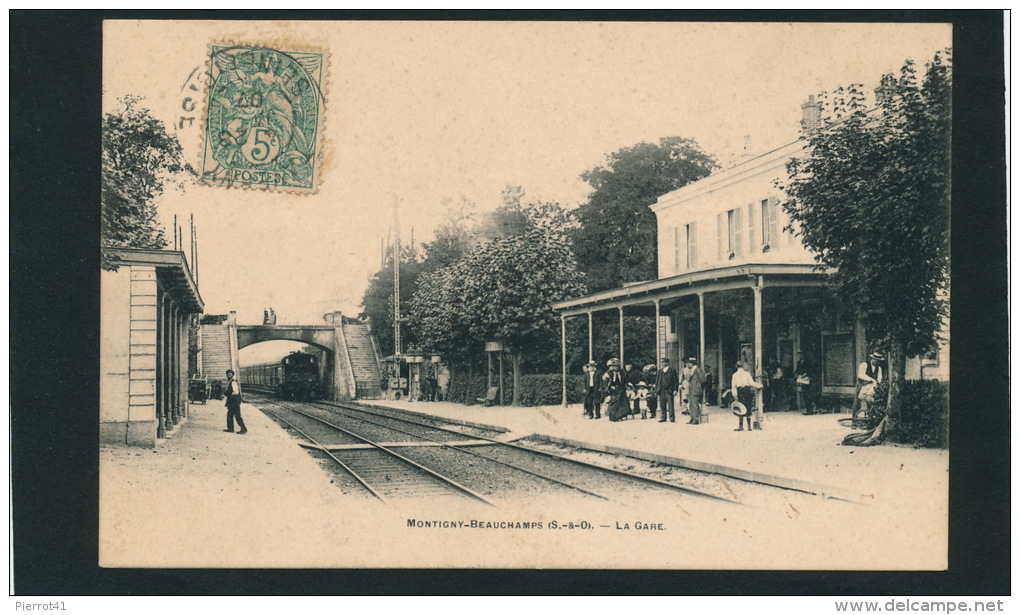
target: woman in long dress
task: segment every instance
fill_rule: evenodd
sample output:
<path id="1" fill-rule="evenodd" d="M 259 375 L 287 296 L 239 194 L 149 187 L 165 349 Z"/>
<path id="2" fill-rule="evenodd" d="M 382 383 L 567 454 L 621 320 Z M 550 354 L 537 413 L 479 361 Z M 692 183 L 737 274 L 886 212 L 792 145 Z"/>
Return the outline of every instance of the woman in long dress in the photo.
<path id="1" fill-rule="evenodd" d="M 620 370 L 620 363 L 618 359 L 611 359 L 607 364 L 608 370 L 603 377 L 603 388 L 608 408 L 607 413 L 610 421 L 615 422 L 627 417 L 630 412 L 630 404 L 626 392 L 626 383 Z"/>

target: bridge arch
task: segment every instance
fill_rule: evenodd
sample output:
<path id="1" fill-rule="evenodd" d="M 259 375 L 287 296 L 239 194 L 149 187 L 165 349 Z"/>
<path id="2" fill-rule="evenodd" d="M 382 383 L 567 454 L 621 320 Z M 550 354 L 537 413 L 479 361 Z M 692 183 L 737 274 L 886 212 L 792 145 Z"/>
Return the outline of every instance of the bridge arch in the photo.
<path id="1" fill-rule="evenodd" d="M 233 357 L 242 348 L 269 341 L 290 341 L 309 345 L 324 350 L 328 355 L 331 365 L 330 376 L 333 398 L 337 400 L 352 399 L 355 395 L 356 390 L 342 330 L 333 324 L 317 325 L 242 325 L 232 324 Z"/>

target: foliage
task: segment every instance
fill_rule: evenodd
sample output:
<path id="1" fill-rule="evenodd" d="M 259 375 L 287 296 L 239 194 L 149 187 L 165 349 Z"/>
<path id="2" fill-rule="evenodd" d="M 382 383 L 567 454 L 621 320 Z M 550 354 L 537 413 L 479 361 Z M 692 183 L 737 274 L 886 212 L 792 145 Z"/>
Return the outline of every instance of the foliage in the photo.
<path id="1" fill-rule="evenodd" d="M 461 196 L 460 200 L 445 199 L 443 203 L 447 210 L 446 220 L 436 229 L 433 241 L 422 245 L 424 254 L 423 267 L 423 272 L 432 272 L 452 264 L 468 253 L 477 243 L 477 234 L 471 227 L 475 214 L 476 204 Z"/>
<path id="2" fill-rule="evenodd" d="M 900 412 L 900 424 L 896 434 L 896 442 L 927 448 L 948 448 L 949 430 L 949 383 L 936 380 L 908 380 L 903 382 L 902 397 L 902 406 Z"/>
<path id="3" fill-rule="evenodd" d="M 446 400 L 450 402 L 470 405 L 478 403 L 476 399 L 485 397 L 486 391 L 487 379 L 485 375 L 477 375 L 471 376 L 464 374 L 451 378 Z"/>
<path id="4" fill-rule="evenodd" d="M 562 374 L 534 374 L 522 376 L 520 380 L 519 406 L 539 406 L 558 405 L 562 403 Z M 583 376 L 576 374 L 569 374 L 567 378 L 567 393 L 568 403 L 574 404 L 583 402 Z M 513 394 L 512 388 L 508 388 L 507 395 Z"/>
<path id="5" fill-rule="evenodd" d="M 566 241 L 535 229 L 522 234 L 497 239 L 476 249 L 463 260 L 464 290 L 462 301 L 470 317 L 470 331 L 474 337 L 487 340 L 502 340 L 508 351 L 514 354 L 529 355 L 559 338 L 559 319 L 551 308 L 551 303 L 584 294 L 584 286 Z"/>
<path id="6" fill-rule="evenodd" d="M 560 374 L 530 374 L 520 376 L 520 385 L 519 406 L 539 406 L 558 405 L 562 403 L 562 382 Z M 484 374 L 469 377 L 465 375 L 452 380 L 446 401 L 471 405 L 478 403 L 477 399 L 484 397 L 487 390 L 487 378 Z M 567 378 L 568 403 L 574 404 L 583 402 L 583 379 L 581 375 L 571 374 Z M 512 400 L 514 395 L 513 377 L 504 377 L 504 400 Z M 493 380 L 494 386 L 498 386 L 498 375 Z"/>
<path id="7" fill-rule="evenodd" d="M 410 328 L 425 349 L 440 353 L 447 362 L 462 363 L 483 353 L 485 340 L 474 337 L 470 330 L 471 319 L 464 302 L 463 295 L 466 291 L 467 275 L 460 260 L 448 266 L 422 275 L 408 306 Z"/>
<path id="8" fill-rule="evenodd" d="M 647 280 L 657 278 L 657 224 L 655 215 L 649 208 L 660 196 L 707 176 L 717 167 L 715 159 L 702 151 L 694 140 L 677 137 L 665 137 L 656 144 L 643 142 L 608 155 L 605 164 L 585 172 L 581 176 L 593 189 L 587 201 L 580 206 L 576 213 L 579 225 L 572 235 L 579 266 L 587 275 L 589 289 L 594 292 L 617 287 L 627 282 Z"/>
<path id="9" fill-rule="evenodd" d="M 124 109 L 116 113 L 109 113 L 103 118 L 101 195 L 102 213 L 102 246 L 107 247 L 123 247 L 163 249 L 168 243 L 158 222 L 156 202 L 163 193 L 165 184 L 170 183 L 181 189 L 180 175 L 195 172 L 182 159 L 182 149 L 176 136 L 167 132 L 164 123 L 152 117 L 148 109 L 139 106 L 140 98 L 129 96 L 121 99 Z M 108 255 L 104 254 L 102 268 L 114 271 L 119 265 Z"/>
<path id="10" fill-rule="evenodd" d="M 814 251 L 819 264 L 836 270 L 830 278 L 836 293 L 859 315 L 877 314 L 888 340 L 890 398 L 889 403 L 890 435 L 895 433 L 906 356 L 924 353 L 934 345 L 947 312 L 950 232 L 949 227 L 951 146 L 951 71 L 948 52 L 936 54 L 928 66 L 922 83 L 918 85 L 913 63 L 907 60 L 898 78 L 886 74 L 881 86 L 889 95 L 875 110 L 867 111 L 861 86 L 855 85 L 840 89 L 828 100 L 824 115 L 828 121 L 807 137 L 810 146 L 805 156 L 787 163 L 788 181 L 779 185 L 789 197 L 783 204 L 804 244 Z"/>
<path id="11" fill-rule="evenodd" d="M 393 353 L 393 258 L 390 257 L 383 268 L 371 278 L 362 299 L 362 310 L 358 319 L 369 321 L 379 343 L 380 351 L 387 355 Z M 404 313 L 414 293 L 423 265 L 413 256 L 413 251 L 408 247 L 401 250 L 400 273 L 400 291 L 402 317 L 407 317 Z M 419 342 L 413 329 L 405 326 L 401 332 L 402 345 L 406 351 L 407 346 Z"/>
<path id="12" fill-rule="evenodd" d="M 438 351 L 454 360 L 467 358 L 479 352 L 484 341 L 501 340 L 509 352 L 516 357 L 517 374 L 520 358 L 548 354 L 558 343 L 559 319 L 550 307 L 553 302 L 584 293 L 584 287 L 565 238 L 537 229 L 530 229 L 518 234 L 501 237 L 479 246 L 461 260 L 445 268 L 424 275 L 411 302 L 411 324 L 425 347 Z"/>

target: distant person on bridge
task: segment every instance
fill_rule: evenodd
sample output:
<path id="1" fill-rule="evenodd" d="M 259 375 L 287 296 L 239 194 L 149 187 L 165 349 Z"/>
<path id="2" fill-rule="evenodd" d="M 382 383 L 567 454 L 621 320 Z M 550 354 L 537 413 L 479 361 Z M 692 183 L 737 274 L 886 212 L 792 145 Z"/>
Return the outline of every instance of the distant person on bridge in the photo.
<path id="1" fill-rule="evenodd" d="M 241 416 L 241 392 L 239 384 L 235 378 L 235 372 L 227 369 L 226 374 L 228 381 L 226 391 L 227 423 L 227 428 L 223 431 L 233 433 L 234 431 L 234 423 L 235 417 L 240 428 L 239 435 L 247 433 L 247 429 Z"/>

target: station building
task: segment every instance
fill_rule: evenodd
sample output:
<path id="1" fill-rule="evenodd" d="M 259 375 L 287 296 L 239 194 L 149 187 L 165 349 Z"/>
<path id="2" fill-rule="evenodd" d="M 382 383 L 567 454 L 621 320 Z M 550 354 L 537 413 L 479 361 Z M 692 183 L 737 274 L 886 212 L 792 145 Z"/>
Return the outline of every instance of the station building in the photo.
<path id="1" fill-rule="evenodd" d="M 796 372 L 799 360 L 810 360 L 821 383 L 822 396 L 852 401 L 855 392 L 857 365 L 865 359 L 868 339 L 865 324 L 848 311 L 826 286 L 827 271 L 819 269 L 813 253 L 801 242 L 780 203 L 784 198 L 775 185 L 775 179 L 786 178 L 786 162 L 803 154 L 809 144 L 802 139 L 747 159 L 660 197 L 651 207 L 657 218 L 658 278 L 556 303 L 552 307 L 561 315 L 566 380 L 566 319 L 580 317 L 588 319 L 588 359 L 594 359 L 592 344 L 593 314 L 613 310 L 618 316 L 619 357 L 624 360 L 624 316 L 642 315 L 656 318 L 656 363 L 665 356 L 676 366 L 682 358 L 696 357 L 715 377 L 717 397 L 728 386 L 736 361 L 743 360 L 752 374 L 760 378 L 765 366 L 779 365 L 788 376 Z M 948 379 L 948 344 L 926 356 L 908 358 L 906 377 Z M 803 105 L 805 126 L 818 125 L 821 106 L 812 99 Z"/>
<path id="2" fill-rule="evenodd" d="M 202 313 L 203 303 L 183 252 L 175 251 L 116 248 L 106 252 L 119 260 L 120 266 L 116 271 L 103 271 L 101 275 L 100 360 L 100 442 L 153 447 L 188 416 L 188 344 L 190 315 Z"/>

